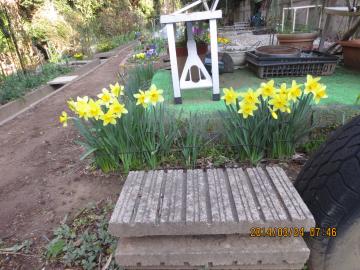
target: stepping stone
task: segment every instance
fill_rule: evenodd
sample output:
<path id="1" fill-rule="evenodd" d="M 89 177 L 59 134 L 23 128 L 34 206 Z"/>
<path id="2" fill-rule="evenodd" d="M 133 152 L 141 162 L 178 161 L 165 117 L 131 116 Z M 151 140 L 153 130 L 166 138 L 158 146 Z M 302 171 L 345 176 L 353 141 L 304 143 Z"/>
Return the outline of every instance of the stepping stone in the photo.
<path id="1" fill-rule="evenodd" d="M 114 51 L 108 51 L 110 52 L 105 52 L 96 54 L 94 57 L 97 58 L 102 59 L 106 59 L 110 58 L 116 54 Z"/>
<path id="2" fill-rule="evenodd" d="M 121 238 L 160 235 L 193 235 L 226 234 L 241 234 L 249 236 L 250 229 L 254 227 L 269 228 L 275 227 L 296 228 L 303 228 L 307 231 L 316 225 L 312 215 L 281 167 L 268 167 L 264 169 L 257 167 L 244 170 L 240 168 L 197 170 L 171 170 L 165 171 L 161 170 L 148 172 L 140 171 L 130 172 L 121 193 L 111 218 L 109 226 L 110 233 Z"/>
<path id="3" fill-rule="evenodd" d="M 118 245 L 115 256 L 117 263 L 127 269 L 205 269 L 245 269 L 266 269 L 270 270 L 293 269 L 301 270 L 309 256 L 310 252 L 302 238 L 298 237 L 275 238 L 269 237 L 254 238 L 235 235 L 216 235 L 210 236 L 163 236 L 120 239 Z"/>
<path id="4" fill-rule="evenodd" d="M 77 75 L 73 76 L 64 76 L 58 77 L 53 80 L 48 82 L 47 84 L 51 86 L 58 86 L 56 87 L 62 86 L 72 81 L 78 77 Z"/>

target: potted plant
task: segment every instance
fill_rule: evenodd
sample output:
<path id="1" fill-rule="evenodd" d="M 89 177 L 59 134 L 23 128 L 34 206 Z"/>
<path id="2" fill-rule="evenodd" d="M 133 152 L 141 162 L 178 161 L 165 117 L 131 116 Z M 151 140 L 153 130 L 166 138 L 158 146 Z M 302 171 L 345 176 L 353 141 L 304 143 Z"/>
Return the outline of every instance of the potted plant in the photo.
<path id="1" fill-rule="evenodd" d="M 176 43 L 176 49 L 178 69 L 179 77 L 180 77 L 182 73 L 188 56 L 187 43 L 187 31 L 185 27 Z M 202 61 L 204 62 L 208 49 L 209 40 L 208 33 L 200 27 L 192 27 L 192 32 L 195 40 L 197 49 L 197 53 Z M 196 69 L 191 69 L 192 81 L 198 81 L 199 77 L 198 70 Z"/>
<path id="2" fill-rule="evenodd" d="M 308 26 L 304 26 L 295 28 L 295 31 L 294 31 L 288 27 L 285 26 L 282 31 L 278 31 L 277 38 L 278 41 L 280 45 L 283 45 L 291 47 L 299 48 L 299 49 L 308 51 L 313 49 L 313 44 L 315 40 L 319 35 L 318 31 Z"/>
<path id="3" fill-rule="evenodd" d="M 339 42 L 341 45 L 343 49 L 343 53 L 345 66 L 352 68 L 360 69 L 360 39 L 353 39 L 355 40 L 341 41 Z"/>

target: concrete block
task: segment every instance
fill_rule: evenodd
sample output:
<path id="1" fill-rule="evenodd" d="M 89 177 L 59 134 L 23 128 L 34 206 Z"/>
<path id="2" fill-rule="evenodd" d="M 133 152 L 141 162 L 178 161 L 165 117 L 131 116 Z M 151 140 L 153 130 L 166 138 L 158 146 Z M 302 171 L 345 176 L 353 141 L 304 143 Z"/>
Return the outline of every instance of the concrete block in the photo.
<path id="1" fill-rule="evenodd" d="M 249 235 L 251 228 L 256 227 L 274 228 L 272 227 L 301 228 L 307 230 L 315 225 L 313 217 L 283 170 L 278 167 L 269 167 L 265 169 L 258 167 L 245 169 L 237 168 L 195 170 L 143 171 L 130 172 L 110 220 L 109 229 L 112 234 L 119 237 L 136 237 L 156 235 L 192 235 L 215 234 L 238 234 Z"/>
<path id="2" fill-rule="evenodd" d="M 276 270 L 285 269 L 301 269 L 309 256 L 310 252 L 302 238 L 289 237 L 285 238 L 269 238 L 265 237 L 257 238 L 246 237 L 238 235 L 205 235 L 201 236 L 160 236 L 128 238 L 120 239 L 115 256 L 117 263 L 127 269 L 201 269 L 205 267 L 208 269 L 270 269 Z"/>
<path id="3" fill-rule="evenodd" d="M 64 85 L 72 81 L 78 77 L 77 75 L 73 76 L 62 76 L 58 77 L 53 80 L 48 82 L 47 84 L 53 86 L 59 86 Z"/>

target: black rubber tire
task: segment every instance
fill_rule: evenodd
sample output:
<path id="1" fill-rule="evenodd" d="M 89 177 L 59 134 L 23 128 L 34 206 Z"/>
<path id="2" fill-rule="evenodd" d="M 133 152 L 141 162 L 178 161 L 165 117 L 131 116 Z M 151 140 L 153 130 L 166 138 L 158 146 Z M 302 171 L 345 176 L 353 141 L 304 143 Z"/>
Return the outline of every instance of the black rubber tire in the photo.
<path id="1" fill-rule="evenodd" d="M 338 228 L 338 233 L 336 238 L 322 237 L 309 237 L 306 239 L 311 249 L 311 253 L 309 261 L 309 266 L 311 270 L 328 270 L 327 263 L 327 255 L 340 249 L 334 247 L 334 245 L 341 244 L 341 239 L 346 236 L 347 229 L 352 226 L 346 224 L 350 221 L 354 223 L 353 217 L 360 209 L 360 116 L 355 118 L 348 123 L 336 130 L 305 165 L 296 180 L 295 185 L 300 194 L 314 216 L 317 226 L 323 228 Z M 358 266 L 360 270 L 360 256 L 357 254 Z M 340 270 L 350 270 L 345 266 Z M 348 243 L 342 242 L 342 246 Z M 345 245 L 344 248 L 352 248 Z M 355 218 L 360 218 L 359 214 Z"/>

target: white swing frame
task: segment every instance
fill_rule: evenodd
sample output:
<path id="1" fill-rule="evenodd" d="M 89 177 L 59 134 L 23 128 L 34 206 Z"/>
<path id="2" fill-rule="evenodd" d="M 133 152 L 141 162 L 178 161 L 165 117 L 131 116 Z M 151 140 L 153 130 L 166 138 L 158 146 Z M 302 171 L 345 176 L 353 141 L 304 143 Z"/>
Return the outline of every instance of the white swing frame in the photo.
<path id="1" fill-rule="evenodd" d="M 170 58 L 172 79 L 174 94 L 174 100 L 175 104 L 182 104 L 181 90 L 184 89 L 209 88 L 213 89 L 212 99 L 216 101 L 220 100 L 219 72 L 218 61 L 217 25 L 217 19 L 222 19 L 222 11 L 216 9 L 220 0 L 215 0 L 210 8 L 209 7 L 206 0 L 198 0 L 169 15 L 162 15 L 160 18 L 160 22 L 166 25 Z M 196 44 L 192 34 L 192 22 L 203 20 L 209 20 L 211 56 L 212 72 L 212 77 L 207 71 L 204 65 L 197 54 Z M 185 22 L 186 24 L 188 35 L 188 57 L 183 72 L 179 79 L 176 50 L 175 29 L 175 23 Z M 199 73 L 199 81 L 197 82 L 192 81 L 190 68 L 194 66 L 198 67 Z M 197 6 L 203 4 L 205 11 L 188 13 L 184 13 Z"/>

